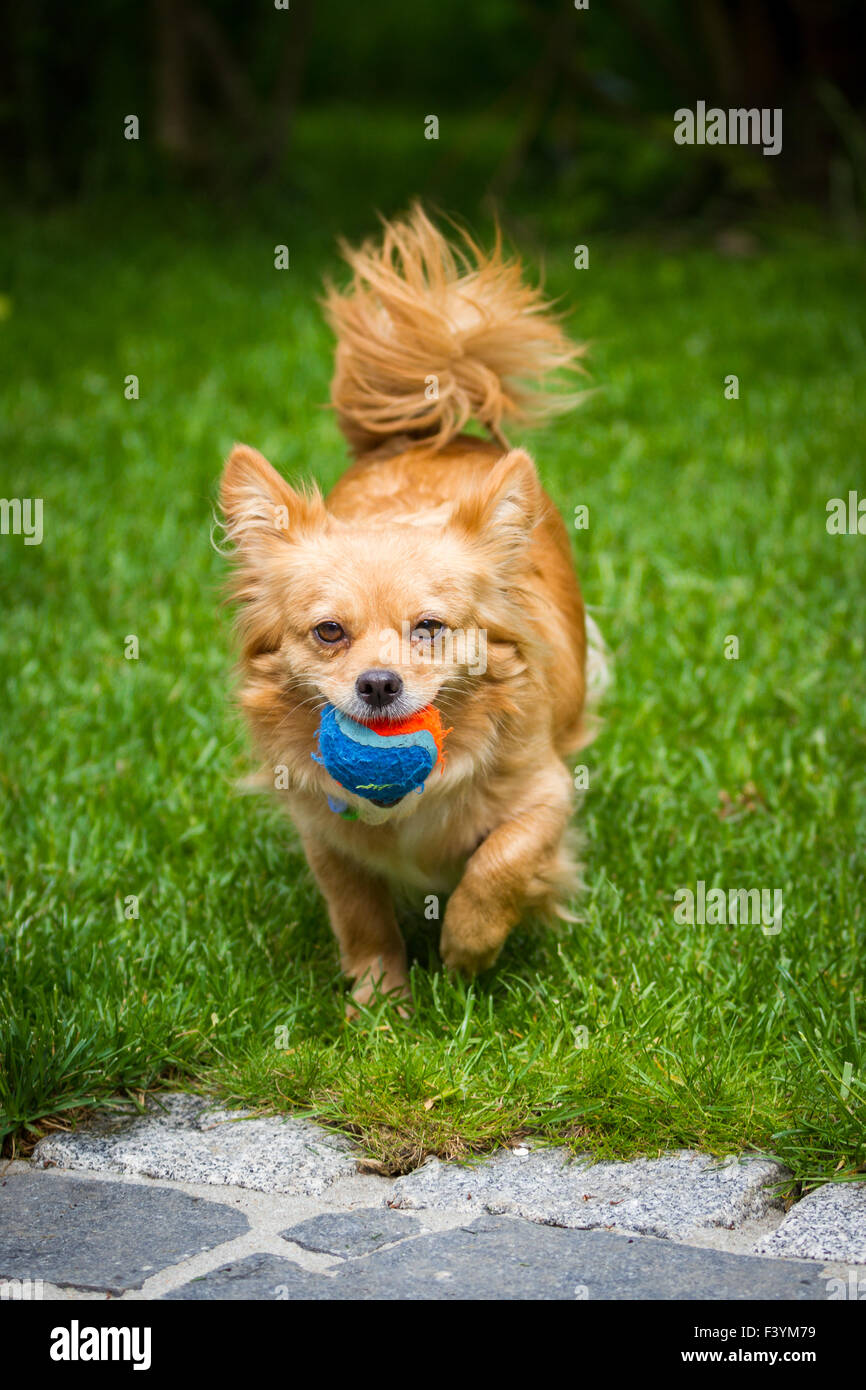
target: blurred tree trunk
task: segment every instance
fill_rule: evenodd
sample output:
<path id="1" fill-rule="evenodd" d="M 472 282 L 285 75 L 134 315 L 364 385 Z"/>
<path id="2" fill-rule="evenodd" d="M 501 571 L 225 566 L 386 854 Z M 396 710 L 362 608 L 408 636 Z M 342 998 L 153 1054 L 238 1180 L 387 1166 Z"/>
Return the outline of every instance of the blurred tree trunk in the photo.
<path id="1" fill-rule="evenodd" d="M 610 0 L 611 8 L 617 11 L 681 93 L 691 95 L 695 81 L 694 67 L 676 41 L 666 33 L 655 16 L 638 0 Z"/>
<path id="2" fill-rule="evenodd" d="M 280 66 L 270 101 L 265 105 L 257 95 L 246 66 L 210 10 L 192 0 L 154 0 L 156 122 L 160 146 L 182 165 L 218 164 L 225 146 L 219 138 L 205 141 L 200 134 L 203 115 L 195 96 L 196 77 L 203 72 L 210 80 L 219 104 L 218 119 L 227 119 L 234 128 L 238 146 L 247 150 L 246 163 L 262 171 L 275 172 L 286 152 L 299 99 L 313 18 L 313 0 L 301 0 L 286 19 L 288 30 Z"/>
<path id="3" fill-rule="evenodd" d="M 255 141 L 261 138 L 262 119 L 254 92 L 243 66 L 236 58 L 218 23 L 206 9 L 199 5 L 184 2 L 184 21 L 186 33 L 196 42 L 199 53 L 208 60 L 210 73 L 221 91 L 226 105 L 237 123 Z"/>
<path id="4" fill-rule="evenodd" d="M 154 0 L 156 37 L 155 72 L 156 127 L 158 143 L 169 155 L 184 163 L 194 162 L 196 154 L 191 115 L 189 57 L 186 38 L 186 0 Z"/>
<path id="5" fill-rule="evenodd" d="M 295 117 L 300 100 L 303 77 L 313 25 L 314 0 L 299 0 L 295 13 L 294 32 L 288 39 L 284 50 L 282 64 L 275 91 L 269 135 L 268 164 L 276 172 L 290 141 Z"/>
<path id="6" fill-rule="evenodd" d="M 743 82 L 743 63 L 733 35 L 735 20 L 724 0 L 698 0 L 697 13 L 704 36 L 704 49 L 715 83 L 713 103 L 718 99 L 726 106 L 737 106 Z"/>

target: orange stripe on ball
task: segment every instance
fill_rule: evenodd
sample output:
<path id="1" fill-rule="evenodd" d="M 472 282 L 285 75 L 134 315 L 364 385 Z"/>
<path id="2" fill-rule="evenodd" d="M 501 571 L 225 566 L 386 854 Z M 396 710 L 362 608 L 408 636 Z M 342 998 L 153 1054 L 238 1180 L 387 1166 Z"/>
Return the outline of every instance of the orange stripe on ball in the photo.
<path id="1" fill-rule="evenodd" d="M 444 762 L 443 744 L 446 737 L 452 730 L 443 728 L 440 714 L 434 705 L 430 705 L 399 721 L 384 719 L 367 722 L 367 726 L 381 736 L 396 736 L 425 731 L 431 734 L 435 742 L 438 754 L 437 766 Z"/>

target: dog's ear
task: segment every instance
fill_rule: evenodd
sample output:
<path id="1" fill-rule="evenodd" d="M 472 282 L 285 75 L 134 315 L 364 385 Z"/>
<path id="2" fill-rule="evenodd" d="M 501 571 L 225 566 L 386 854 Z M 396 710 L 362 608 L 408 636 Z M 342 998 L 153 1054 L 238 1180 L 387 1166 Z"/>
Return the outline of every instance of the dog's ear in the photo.
<path id="1" fill-rule="evenodd" d="M 288 541 L 323 524 L 325 520 L 325 506 L 317 489 L 308 493 L 296 492 L 259 452 L 239 442 L 229 455 L 220 486 L 220 502 L 229 539 L 242 554 L 256 548 L 271 548 L 276 543 Z"/>
<path id="2" fill-rule="evenodd" d="M 524 450 L 516 449 L 503 456 L 472 491 L 458 503 L 454 515 L 455 522 L 475 543 L 479 543 L 504 562 L 517 560 L 525 549 L 532 531 L 543 511 L 543 493 L 533 461 Z"/>
<path id="3" fill-rule="evenodd" d="M 245 445 L 235 445 L 225 466 L 220 487 L 220 504 L 225 518 L 227 537 L 242 556 L 256 550 L 270 550 L 324 524 L 326 513 L 321 495 L 316 489 L 307 494 L 295 491 L 259 452 Z"/>
<path id="4" fill-rule="evenodd" d="M 264 656 L 277 650 L 283 637 L 285 617 L 282 605 L 275 596 L 274 579 L 279 584 L 284 562 L 292 553 L 292 542 L 326 524 L 327 514 L 319 491 L 305 494 L 292 489 L 260 453 L 244 445 L 235 446 L 226 464 L 220 488 L 220 501 L 225 520 L 225 536 L 233 550 L 235 564 L 229 593 L 238 606 L 238 622 L 246 658 Z"/>

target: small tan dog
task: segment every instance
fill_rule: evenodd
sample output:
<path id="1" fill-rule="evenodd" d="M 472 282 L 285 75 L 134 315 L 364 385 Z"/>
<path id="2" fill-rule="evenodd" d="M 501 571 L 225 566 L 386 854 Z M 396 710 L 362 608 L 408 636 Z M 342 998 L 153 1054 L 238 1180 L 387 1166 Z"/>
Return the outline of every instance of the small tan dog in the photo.
<path id="1" fill-rule="evenodd" d="M 322 892 L 356 1002 L 366 1003 L 375 991 L 408 993 L 406 952 L 395 914 L 395 893 L 423 904 L 425 894 L 449 893 L 439 944 L 444 965 L 471 975 L 491 965 L 524 912 L 558 912 L 578 881 L 568 835 L 573 781 L 562 759 L 589 740 L 585 722 L 587 626 L 565 527 L 524 450 L 508 448 L 500 431 L 506 421 L 541 417 L 574 401 L 537 390 L 546 375 L 574 367 L 581 350 L 568 341 L 538 291 L 522 284 L 519 264 L 504 260 L 499 243 L 487 257 L 466 237 L 455 250 L 416 206 L 405 222 L 386 224 L 383 243 L 344 251 L 354 276 L 345 294 L 330 289 L 326 306 L 338 337 L 332 401 L 356 460 L 328 496 L 294 490 L 253 448 L 235 446 L 222 475 L 221 503 L 236 562 L 235 587 L 243 643 L 241 703 L 266 761 L 269 781 L 279 784 Z M 422 791 L 386 808 L 344 791 L 313 758 L 320 712 L 327 703 L 357 721 L 404 718 L 435 703 L 448 733 L 444 767 L 430 774 Z M 488 429 L 493 443 L 459 432 L 471 417 Z M 331 810 L 328 797 L 341 798 L 352 820 Z"/>

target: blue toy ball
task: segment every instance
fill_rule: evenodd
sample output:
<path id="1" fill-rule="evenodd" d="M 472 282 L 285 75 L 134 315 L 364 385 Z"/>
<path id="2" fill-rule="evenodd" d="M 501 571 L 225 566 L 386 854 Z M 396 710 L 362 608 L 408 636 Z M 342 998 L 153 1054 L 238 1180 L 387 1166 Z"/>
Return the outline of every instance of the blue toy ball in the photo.
<path id="1" fill-rule="evenodd" d="M 311 754 L 343 788 L 379 806 L 393 806 L 412 790 L 422 792 L 425 781 L 440 759 L 444 736 L 438 711 L 430 706 L 401 723 L 380 721 L 374 726 L 358 723 L 331 705 L 326 705 L 322 713 L 318 735 L 320 755 Z M 346 805 L 329 798 L 333 810 L 343 812 Z"/>

